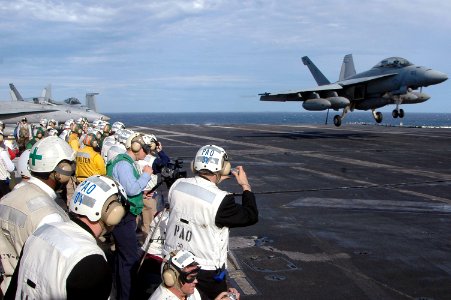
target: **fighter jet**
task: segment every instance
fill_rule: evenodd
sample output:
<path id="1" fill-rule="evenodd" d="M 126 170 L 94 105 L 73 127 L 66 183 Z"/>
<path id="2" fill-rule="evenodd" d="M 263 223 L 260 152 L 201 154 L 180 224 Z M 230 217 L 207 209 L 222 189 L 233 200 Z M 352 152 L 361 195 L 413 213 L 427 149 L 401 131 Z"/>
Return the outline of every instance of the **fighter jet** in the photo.
<path id="1" fill-rule="evenodd" d="M 335 115 L 333 120 L 336 127 L 340 126 L 343 119 L 349 111 L 358 110 L 371 110 L 376 123 L 382 122 L 383 116 L 381 112 L 376 112 L 376 109 L 395 103 L 396 107 L 392 112 L 392 118 L 404 118 L 404 110 L 400 108 L 400 104 L 414 104 L 427 101 L 430 96 L 422 92 L 422 88 L 443 82 L 448 79 L 446 74 L 429 68 L 416 65 L 401 57 L 392 57 L 384 59 L 367 71 L 356 74 L 352 54 L 348 54 L 344 57 L 339 79 L 336 83 L 331 83 L 312 62 L 307 56 L 302 57 L 302 61 L 309 69 L 318 84 L 316 88 L 284 92 L 272 94 L 267 92 L 260 94 L 260 101 L 303 101 L 302 108 L 312 111 L 318 111 L 332 109 L 337 111 L 342 109 L 342 115 Z"/>
<path id="2" fill-rule="evenodd" d="M 108 120 L 110 118 L 95 111 L 95 96 L 99 93 L 86 93 L 86 100 L 90 107 L 83 106 L 66 103 L 56 103 L 49 101 L 50 97 L 44 93 L 39 97 L 35 97 L 28 101 L 22 97 L 13 84 L 10 84 L 12 101 L 0 101 L 0 119 L 6 124 L 14 124 L 20 121 L 23 117 L 27 117 L 29 123 L 39 123 L 40 120 L 44 118 L 49 119 L 54 119 L 59 122 L 64 122 L 69 119 L 78 119 L 83 117 L 87 118 L 90 123 L 97 119 Z"/>

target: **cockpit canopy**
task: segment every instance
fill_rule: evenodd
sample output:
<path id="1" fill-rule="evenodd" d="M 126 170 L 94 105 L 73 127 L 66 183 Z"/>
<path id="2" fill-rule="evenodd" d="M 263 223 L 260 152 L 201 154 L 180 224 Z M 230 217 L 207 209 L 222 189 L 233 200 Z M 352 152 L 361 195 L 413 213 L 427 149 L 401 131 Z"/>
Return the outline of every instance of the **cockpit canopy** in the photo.
<path id="1" fill-rule="evenodd" d="M 385 68 L 400 67 L 404 67 L 412 65 L 409 61 L 403 58 L 399 57 L 391 57 L 383 60 L 373 67 L 374 68 Z"/>
<path id="2" fill-rule="evenodd" d="M 72 97 L 66 99 L 63 101 L 67 104 L 73 105 L 77 104 L 81 104 L 81 101 L 80 103 L 79 99 Z"/>

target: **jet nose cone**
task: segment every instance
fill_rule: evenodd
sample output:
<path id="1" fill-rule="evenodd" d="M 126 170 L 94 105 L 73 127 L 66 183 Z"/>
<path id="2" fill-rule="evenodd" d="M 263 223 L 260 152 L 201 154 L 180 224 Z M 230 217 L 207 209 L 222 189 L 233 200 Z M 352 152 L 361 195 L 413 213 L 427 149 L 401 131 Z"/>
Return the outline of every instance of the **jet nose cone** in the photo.
<path id="1" fill-rule="evenodd" d="M 426 80 L 427 80 L 429 84 L 437 84 L 446 81 L 448 78 L 447 74 L 434 70 L 427 70 L 425 73 Z"/>

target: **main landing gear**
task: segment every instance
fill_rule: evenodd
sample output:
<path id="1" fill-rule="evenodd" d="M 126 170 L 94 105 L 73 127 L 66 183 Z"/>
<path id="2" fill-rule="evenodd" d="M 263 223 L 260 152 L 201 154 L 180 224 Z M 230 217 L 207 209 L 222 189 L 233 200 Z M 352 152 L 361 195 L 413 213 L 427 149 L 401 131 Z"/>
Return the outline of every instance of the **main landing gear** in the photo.
<path id="1" fill-rule="evenodd" d="M 383 119 L 383 116 L 381 112 L 376 112 L 375 109 L 372 109 L 372 113 L 373 117 L 377 123 L 381 123 Z"/>
<path id="2" fill-rule="evenodd" d="M 333 119 L 334 124 L 336 127 L 340 127 L 343 119 L 344 119 L 345 115 L 350 111 L 350 107 L 348 106 L 344 108 L 343 107 L 343 111 L 340 117 L 340 115 L 335 115 Z"/>
<path id="3" fill-rule="evenodd" d="M 392 117 L 395 118 L 403 118 L 404 116 L 404 110 L 402 109 L 394 109 L 392 112 Z"/>

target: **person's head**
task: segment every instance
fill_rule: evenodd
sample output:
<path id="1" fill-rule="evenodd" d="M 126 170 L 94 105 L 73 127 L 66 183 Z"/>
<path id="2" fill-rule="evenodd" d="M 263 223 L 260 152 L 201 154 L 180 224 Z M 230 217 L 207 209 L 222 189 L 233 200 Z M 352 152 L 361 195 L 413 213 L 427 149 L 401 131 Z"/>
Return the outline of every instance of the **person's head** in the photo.
<path id="1" fill-rule="evenodd" d="M 0 121 L 0 131 L 3 131 L 5 127 L 5 125 L 3 121 Z"/>
<path id="2" fill-rule="evenodd" d="M 137 133 L 132 133 L 127 139 L 125 146 L 126 148 L 128 153 L 132 155 L 135 159 L 136 160 L 140 160 L 144 159 L 146 155 L 150 153 L 150 144 L 146 143 L 146 139 L 145 140 L 144 135 Z M 150 141 L 148 140 L 147 140 L 148 143 Z"/>
<path id="3" fill-rule="evenodd" d="M 76 135 L 80 137 L 83 132 L 81 125 L 82 127 L 82 125 L 74 123 L 74 124 L 71 125 L 71 132 L 76 134 Z"/>
<path id="4" fill-rule="evenodd" d="M 124 123 L 120 122 L 121 121 L 117 121 L 112 124 L 112 126 L 111 130 L 114 134 L 115 133 L 120 130 L 125 129 L 125 127 Z"/>
<path id="5" fill-rule="evenodd" d="M 90 147 L 94 148 L 95 150 L 99 150 L 99 142 L 95 134 L 91 133 L 87 133 L 83 139 L 83 144 Z"/>
<path id="6" fill-rule="evenodd" d="M 0 128 L 0 144 L 3 144 L 4 140 L 4 135 L 2 130 Z"/>
<path id="7" fill-rule="evenodd" d="M 45 118 L 41 118 L 39 124 L 40 125 L 45 128 L 47 126 L 48 122 L 49 121 Z"/>
<path id="8" fill-rule="evenodd" d="M 90 227 L 94 229 L 96 236 L 99 236 L 102 231 L 106 230 L 110 230 L 121 221 L 126 212 L 124 205 L 127 200 L 126 194 L 124 188 L 116 181 L 106 176 L 94 175 L 83 181 L 75 190 L 69 205 L 69 211 L 84 220 Z"/>
<path id="9" fill-rule="evenodd" d="M 166 260 L 163 264 L 162 269 L 162 278 L 164 286 L 166 287 L 176 294 L 181 293 L 182 297 L 193 294 L 197 281 L 197 277 L 200 267 L 196 261 L 193 254 L 184 250 L 179 250 L 176 252 L 172 252 L 166 256 Z"/>
<path id="10" fill-rule="evenodd" d="M 219 182 L 221 177 L 229 175 L 231 170 L 231 165 L 229 161 L 228 156 L 224 149 L 218 146 L 214 145 L 207 145 L 202 147 L 198 150 L 194 159 L 191 164 L 193 173 L 200 175 L 215 175 L 217 179 L 216 180 L 217 184 Z"/>
<path id="11" fill-rule="evenodd" d="M 21 119 L 22 124 L 23 123 L 27 123 L 27 118 L 25 117 Z"/>
<path id="12" fill-rule="evenodd" d="M 75 153 L 69 145 L 69 144 L 60 138 L 55 136 L 48 136 L 36 142 L 31 149 L 28 162 L 31 175 L 40 179 L 56 190 L 59 185 L 68 183 L 71 176 L 73 176 L 75 168 L 74 167 Z"/>
<path id="13" fill-rule="evenodd" d="M 39 127 L 36 130 L 35 137 L 34 135 L 35 139 L 41 140 L 39 139 L 41 139 L 45 136 L 45 132 L 43 128 Z"/>

